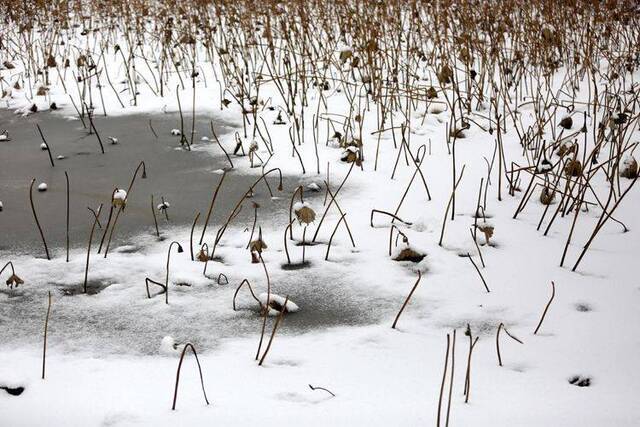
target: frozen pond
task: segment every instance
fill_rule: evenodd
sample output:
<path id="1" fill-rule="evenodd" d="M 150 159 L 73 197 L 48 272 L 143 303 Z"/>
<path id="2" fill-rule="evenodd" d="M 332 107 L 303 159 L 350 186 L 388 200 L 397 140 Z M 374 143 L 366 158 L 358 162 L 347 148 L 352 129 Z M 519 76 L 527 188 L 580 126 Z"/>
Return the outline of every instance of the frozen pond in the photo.
<path id="1" fill-rule="evenodd" d="M 125 243 L 128 237 L 140 232 L 155 233 L 154 222 L 151 210 L 151 194 L 157 207 L 163 197 L 171 205 L 168 210 L 169 222 L 156 210 L 160 231 L 166 230 L 168 226 L 191 224 L 197 212 L 201 213 L 200 224 L 204 219 L 214 190 L 221 177 L 220 169 L 229 165 L 221 150 L 205 152 L 203 147 L 214 143 L 200 141 L 201 136 L 211 136 L 209 119 L 201 116 L 196 123 L 195 144 L 191 152 L 180 148 L 180 137 L 171 135 L 171 129 L 179 127 L 179 116 L 175 114 L 148 116 L 96 117 L 94 121 L 105 147 L 105 154 L 101 154 L 96 135 L 83 128 L 81 121 L 67 119 L 48 113 L 39 113 L 25 118 L 0 109 L 0 130 L 7 129 L 12 141 L 0 143 L 0 198 L 5 208 L 0 214 L 0 251 L 29 252 L 37 256 L 45 256 L 29 203 L 29 188 L 32 178 L 37 179 L 34 188 L 34 201 L 49 247 L 64 247 L 66 215 L 66 170 L 70 181 L 70 246 L 86 245 L 93 218 L 87 207 L 95 209 L 103 202 L 102 220 L 106 222 L 114 188 L 127 188 L 140 161 L 146 164 L 147 178 L 137 177 L 123 213 L 119 219 L 114 237 L 116 243 Z M 231 170 L 218 197 L 211 223 L 217 223 L 228 214 L 244 191 L 257 179 Z M 265 210 L 282 211 L 287 204 L 286 197 L 272 202 L 261 187 L 255 199 Z M 40 125 L 51 148 L 55 167 L 51 167 L 47 152 L 40 149 L 41 140 L 35 124 Z M 218 135 L 230 130 L 222 122 L 213 121 Z M 243 209 L 238 220 L 252 217 L 251 209 Z M 49 186 L 46 192 L 37 192 L 37 185 L 43 182 Z M 118 145 L 112 145 L 108 137 L 118 138 Z M 154 136 L 149 125 L 150 119 L 158 138 Z M 295 185 L 287 181 L 285 189 Z"/>
<path id="2" fill-rule="evenodd" d="M 144 288 L 144 278 L 150 276 L 163 282 L 164 256 L 158 256 L 157 247 L 150 197 L 153 193 L 157 205 L 163 196 L 170 204 L 168 222 L 162 213 L 156 211 L 162 237 L 185 236 L 197 212 L 202 213 L 195 236 L 196 243 L 214 190 L 221 177 L 220 169 L 229 165 L 223 153 L 204 149 L 213 142 L 200 141 L 201 136 L 210 135 L 208 118 L 197 119 L 195 142 L 192 152 L 180 148 L 179 137 L 171 135 L 171 129 L 179 126 L 178 115 L 96 117 L 95 123 L 105 145 L 106 154 L 101 154 L 95 134 L 88 134 L 81 122 L 42 112 L 25 118 L 0 110 L 0 128 L 8 130 L 12 141 L 0 143 L 0 199 L 5 204 L 0 216 L 0 252 L 3 260 L 22 254 L 43 258 L 45 253 L 29 205 L 29 186 L 32 178 L 48 184 L 48 192 L 39 192 L 34 188 L 35 205 L 49 246 L 55 256 L 53 262 L 39 261 L 37 271 L 25 271 L 23 266 L 16 266 L 27 283 L 16 290 L 0 289 L 0 341 L 4 346 L 37 345 L 41 340 L 47 293 L 52 290 L 54 305 L 50 326 L 51 346 L 60 346 L 66 351 L 154 354 L 164 335 L 192 341 L 205 350 L 213 348 L 220 339 L 259 332 L 261 324 L 254 302 L 245 288 L 239 293 L 237 312 L 231 308 L 234 291 L 246 273 L 242 268 L 225 267 L 225 261 L 209 263 L 209 277 L 180 272 L 180 267 L 174 268 L 171 303 L 166 307 L 163 294 L 147 300 Z M 281 333 L 300 333 L 327 327 L 371 323 L 397 309 L 397 304 L 354 291 L 348 278 L 328 267 L 313 263 L 306 269 L 285 271 L 282 267 L 285 254 L 271 252 L 267 260 L 275 292 L 290 296 L 303 310 L 288 316 Z M 84 260 L 77 250 L 86 248 L 93 216 L 86 208 L 104 204 L 101 220 L 105 224 L 114 187 L 127 188 L 135 169 L 144 159 L 148 178 L 137 177 L 124 211 L 119 220 L 108 260 L 104 260 L 96 252 L 102 233 L 99 229 L 94 237 L 89 285 L 92 295 L 78 294 L 82 283 Z M 288 221 L 289 196 L 300 181 L 284 178 L 284 192 L 277 192 L 276 175 L 269 177 L 275 198 L 261 182 L 252 200 L 260 204 L 260 217 L 263 223 L 284 227 Z M 241 196 L 257 178 L 233 170 L 228 173 L 217 201 L 207 234 L 209 241 Z M 70 177 L 70 241 L 74 256 L 71 263 L 64 263 L 66 194 L 65 170 Z M 242 228 L 251 226 L 254 212 L 249 202 L 233 223 Z M 41 149 L 36 123 L 43 129 L 54 158 L 55 167 L 51 167 L 47 153 Z M 231 282 L 227 285 L 219 286 L 215 279 L 219 271 L 225 271 Z M 213 121 L 219 135 L 228 130 L 224 123 Z M 264 280 L 252 281 L 258 292 L 264 292 Z M 301 249 L 292 243 L 289 249 L 298 256 Z M 118 144 L 111 145 L 108 136 L 118 137 Z M 182 279 L 193 286 L 176 286 Z M 157 139 L 148 125 L 150 119 L 157 134 Z M 233 158 L 234 162 L 247 162 L 247 158 Z M 305 197 L 313 201 L 313 194 L 307 193 Z"/>

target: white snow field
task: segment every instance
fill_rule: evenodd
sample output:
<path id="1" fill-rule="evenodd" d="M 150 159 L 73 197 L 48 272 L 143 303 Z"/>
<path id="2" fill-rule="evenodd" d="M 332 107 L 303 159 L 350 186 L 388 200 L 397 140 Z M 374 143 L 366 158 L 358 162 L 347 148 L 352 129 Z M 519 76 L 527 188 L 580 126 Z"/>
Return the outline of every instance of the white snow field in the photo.
<path id="1" fill-rule="evenodd" d="M 638 152 L 640 113 L 640 10 L 635 2 L 459 1 L 370 1 L 260 2 L 60 1 L 28 4 L 6 0 L 0 8 L 0 119 L 15 113 L 17 120 L 0 120 L 0 258 L 0 279 L 8 284 L 0 293 L 0 426 L 285 426 L 640 426 L 640 321 Z M 131 189 L 132 171 L 103 176 L 115 191 L 77 195 L 73 160 L 48 159 L 63 143 L 59 138 L 41 151 L 47 122 L 67 125 L 70 137 L 86 136 L 87 158 L 109 164 L 110 154 L 159 133 L 173 145 L 169 154 L 211 163 L 195 179 L 206 180 L 208 189 L 196 197 L 199 216 L 192 230 L 193 212 L 154 184 L 164 170 L 149 170 L 149 183 Z M 50 196 L 62 214 L 39 210 L 45 236 L 65 228 L 64 170 L 70 169 L 72 197 L 91 197 L 94 212 L 103 203 L 87 257 L 93 214 L 84 209 L 71 215 L 86 222 L 80 243 L 66 244 L 63 238 L 48 239 L 46 252 L 28 202 L 30 178 L 17 182 L 6 171 L 24 155 L 40 156 L 25 174 L 49 186 L 46 193 L 31 192 L 37 206 Z M 96 140 L 102 123 L 135 114 L 150 119 L 149 132 L 103 134 L 104 155 Z M 144 202 L 148 225 L 115 236 L 107 255 L 100 241 L 113 224 L 139 214 L 135 202 Z M 217 184 L 228 195 L 213 206 L 214 216 L 203 230 Z M 196 117 L 227 124 L 223 130 L 200 126 L 195 130 Z M 11 232 L 25 222 L 34 225 L 21 235 Z M 24 204 L 11 203 L 17 185 Z M 178 385 L 175 377 L 184 350 Z"/>

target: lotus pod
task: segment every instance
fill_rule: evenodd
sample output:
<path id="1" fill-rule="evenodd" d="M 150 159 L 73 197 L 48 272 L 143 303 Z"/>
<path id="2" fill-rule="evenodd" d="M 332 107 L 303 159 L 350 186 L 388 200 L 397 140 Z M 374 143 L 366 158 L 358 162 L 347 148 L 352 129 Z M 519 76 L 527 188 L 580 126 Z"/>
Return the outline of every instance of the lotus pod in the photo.
<path id="1" fill-rule="evenodd" d="M 572 116 L 566 116 L 560 121 L 559 126 L 567 130 L 572 128 L 573 124 L 573 119 L 570 117 Z"/>
<path id="2" fill-rule="evenodd" d="M 560 157 L 564 157 L 565 155 L 573 153 L 576 149 L 576 145 L 572 142 L 563 142 L 558 148 L 557 153 Z"/>
<path id="3" fill-rule="evenodd" d="M 263 253 L 262 252 L 263 250 L 268 248 L 267 244 L 260 238 L 250 242 L 250 248 L 251 252 Z"/>
<path id="4" fill-rule="evenodd" d="M 555 197 L 555 191 L 550 189 L 549 187 L 543 187 L 540 194 L 540 202 L 544 205 L 550 205 L 553 201 Z"/>
<path id="5" fill-rule="evenodd" d="M 307 225 L 311 223 L 315 220 L 316 214 L 312 208 L 306 203 L 305 203 L 300 206 L 296 207 L 294 212 L 300 224 L 305 224 Z"/>
<path id="6" fill-rule="evenodd" d="M 426 256 L 426 255 L 415 250 L 407 246 L 399 252 L 396 256 L 392 258 L 395 261 L 410 261 L 416 263 L 422 261 Z"/>
<path id="7" fill-rule="evenodd" d="M 122 206 L 123 210 L 126 204 L 127 192 L 124 190 L 120 189 L 116 189 L 113 194 L 112 199 L 112 203 L 113 207 L 118 208 Z"/>
<path id="8" fill-rule="evenodd" d="M 582 165 L 580 161 L 576 160 L 569 160 L 566 164 L 564 168 L 564 171 L 567 176 L 571 176 L 576 177 L 581 175 L 582 173 Z"/>
<path id="9" fill-rule="evenodd" d="M 6 280 L 6 285 L 10 287 L 12 290 L 15 285 L 16 289 L 19 285 L 24 283 L 24 281 L 14 273 Z"/>
<path id="10" fill-rule="evenodd" d="M 209 257 L 207 253 L 202 248 L 198 253 L 196 257 L 198 261 L 203 262 L 205 262 L 209 260 Z"/>
<path id="11" fill-rule="evenodd" d="M 341 62 L 343 64 L 352 57 L 353 54 L 351 50 L 347 50 L 345 49 L 340 52 L 339 58 Z"/>
<path id="12" fill-rule="evenodd" d="M 638 175 L 638 164 L 635 158 L 630 156 L 625 158 L 621 164 L 620 176 L 625 178 L 632 179 L 636 178 Z"/>
<path id="13" fill-rule="evenodd" d="M 492 225 L 486 224 L 480 224 L 476 227 L 485 235 L 485 240 L 487 245 L 489 245 L 490 244 L 490 240 L 492 237 L 494 233 L 494 228 Z"/>
<path id="14" fill-rule="evenodd" d="M 446 84 L 451 83 L 453 76 L 453 72 L 451 68 L 447 65 L 444 65 L 437 74 L 438 81 L 442 84 Z"/>

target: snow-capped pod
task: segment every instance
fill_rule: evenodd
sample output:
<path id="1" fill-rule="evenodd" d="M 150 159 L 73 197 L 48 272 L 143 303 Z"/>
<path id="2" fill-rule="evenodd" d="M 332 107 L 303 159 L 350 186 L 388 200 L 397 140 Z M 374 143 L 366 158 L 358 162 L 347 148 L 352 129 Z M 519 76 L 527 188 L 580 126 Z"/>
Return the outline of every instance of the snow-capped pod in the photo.
<path id="1" fill-rule="evenodd" d="M 114 207 L 120 207 L 124 208 L 124 207 L 126 203 L 127 193 L 125 190 L 121 189 L 116 189 L 113 194 L 112 199 L 112 203 Z"/>
<path id="2" fill-rule="evenodd" d="M 353 56 L 353 50 L 350 46 L 346 45 L 348 44 L 340 43 L 337 50 L 338 50 L 339 54 L 339 58 L 342 64 L 343 64 Z"/>
<path id="3" fill-rule="evenodd" d="M 201 141 L 210 141 L 210 138 L 206 136 L 202 136 L 201 139 Z"/>
<path id="4" fill-rule="evenodd" d="M 47 184 L 43 182 L 38 185 L 38 191 L 43 192 L 47 191 L 48 190 L 48 186 Z"/>
<path id="5" fill-rule="evenodd" d="M 184 344 L 180 344 L 175 341 L 173 337 L 169 336 L 165 336 L 161 341 L 159 348 L 159 353 L 168 356 L 177 355 L 181 353 L 184 347 Z"/>
<path id="6" fill-rule="evenodd" d="M 46 143 L 42 142 L 40 145 L 40 149 L 44 151 L 48 150 L 48 147 Z"/>
<path id="7" fill-rule="evenodd" d="M 110 141 L 112 145 L 114 145 L 118 144 L 119 141 L 118 138 L 110 136 L 108 138 Z"/>
<path id="8" fill-rule="evenodd" d="M 58 160 L 62 160 L 66 158 L 67 157 L 63 155 L 59 155 L 56 157 Z"/>
<path id="9" fill-rule="evenodd" d="M 631 154 L 625 155 L 620 163 L 620 176 L 625 178 L 632 179 L 636 178 L 638 175 L 638 163 L 635 158 Z"/>
<path id="10" fill-rule="evenodd" d="M 311 223 L 315 220 L 316 214 L 310 206 L 308 202 L 298 202 L 293 205 L 293 209 L 296 216 L 298 220 L 301 225 L 303 224 L 307 225 Z"/>
<path id="11" fill-rule="evenodd" d="M 307 189 L 314 192 L 318 192 L 322 190 L 321 189 L 319 186 L 319 185 L 314 182 L 308 184 Z"/>
<path id="12" fill-rule="evenodd" d="M 285 313 L 294 313 L 300 310 L 299 306 L 289 299 L 289 300 L 277 294 L 271 293 L 268 299 L 269 300 L 268 305 L 269 309 L 268 314 L 270 316 L 275 316 L 279 314 L 283 309 Z M 258 297 L 263 310 L 267 304 L 267 293 L 261 293 Z M 286 306 L 284 305 L 286 300 Z"/>
<path id="13" fill-rule="evenodd" d="M 419 250 L 410 246 L 408 241 L 404 241 L 394 249 L 391 256 L 392 260 L 397 261 L 410 261 L 416 263 L 421 262 L 426 256 L 426 254 Z"/>
<path id="14" fill-rule="evenodd" d="M 359 152 L 357 147 L 352 145 L 350 145 L 346 147 L 346 148 L 342 153 L 340 160 L 347 163 L 351 163 L 355 162 L 359 166 L 361 161 L 360 159 Z"/>
<path id="15" fill-rule="evenodd" d="M 4 202 L 0 201 L 0 212 L 4 211 L 3 210 L 3 203 Z"/>
<path id="16" fill-rule="evenodd" d="M 165 211 L 167 209 L 171 206 L 169 202 L 163 201 L 163 202 L 157 205 L 157 210 L 161 211 Z"/>
<path id="17" fill-rule="evenodd" d="M 170 132 L 172 136 L 179 136 L 181 135 L 181 131 L 178 129 L 172 129 Z"/>
<path id="18" fill-rule="evenodd" d="M 481 231 L 485 236 L 485 240 L 487 245 L 489 245 L 490 241 L 490 240 L 493 236 L 495 228 L 494 225 L 485 220 L 486 221 L 479 222 L 475 225 L 477 229 Z"/>
<path id="19" fill-rule="evenodd" d="M 1 133 L 0 134 L 0 142 L 9 141 L 10 141 L 9 135 L 7 130 L 5 130 Z"/>

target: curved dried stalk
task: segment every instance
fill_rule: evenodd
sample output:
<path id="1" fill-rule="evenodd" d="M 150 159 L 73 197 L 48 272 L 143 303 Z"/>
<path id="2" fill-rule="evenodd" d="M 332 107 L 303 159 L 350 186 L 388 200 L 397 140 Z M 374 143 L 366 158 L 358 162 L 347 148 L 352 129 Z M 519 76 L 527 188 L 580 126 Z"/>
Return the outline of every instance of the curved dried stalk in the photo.
<path id="1" fill-rule="evenodd" d="M 70 249 L 69 236 L 70 214 L 70 192 L 69 177 L 67 171 L 65 171 L 66 187 L 66 262 L 69 262 L 69 253 Z"/>
<path id="2" fill-rule="evenodd" d="M 109 250 L 112 239 L 117 223 L 119 217 L 121 213 L 124 209 L 127 201 L 130 196 L 131 191 L 140 168 L 142 168 L 142 173 L 141 178 L 145 180 L 147 176 L 146 171 L 146 165 L 144 161 L 141 161 L 138 165 L 133 174 L 132 178 L 128 187 L 126 193 L 125 199 L 118 209 L 114 218 L 113 224 L 112 224 L 104 254 L 104 258 L 106 258 Z"/>
<path id="3" fill-rule="evenodd" d="M 294 191 L 291 198 L 289 212 L 289 231 L 290 235 L 289 239 L 293 241 L 293 236 L 292 227 L 293 219 L 292 214 L 294 201 L 296 194 L 300 193 L 300 197 L 301 203 L 305 203 L 304 202 L 303 196 L 304 190 L 303 186 L 298 186 Z"/>
<path id="4" fill-rule="evenodd" d="M 47 311 L 45 319 L 44 332 L 43 346 L 42 367 L 42 378 L 44 381 L 45 377 L 46 357 L 47 342 L 48 330 L 48 326 L 50 314 L 52 300 L 51 295 L 51 290 L 48 293 L 48 300 Z"/>
<path id="5" fill-rule="evenodd" d="M 447 343 L 444 366 L 439 396 L 437 414 L 437 418 L 436 427 L 440 427 L 441 421 L 441 411 L 443 394 L 446 381 L 446 377 L 448 366 L 449 355 L 450 347 L 450 336 L 451 335 L 447 334 Z"/>
<path id="6" fill-rule="evenodd" d="M 179 384 L 180 374 L 182 363 L 187 349 L 190 348 L 194 355 L 196 360 L 200 378 L 203 395 L 206 403 L 208 405 L 210 404 L 207 397 L 204 384 L 202 371 L 195 347 L 190 343 L 186 343 L 182 351 L 179 362 L 176 374 L 176 380 L 173 399 L 172 410 L 175 410 L 176 406 L 178 389 Z"/>
<path id="7" fill-rule="evenodd" d="M 154 197 L 152 193 L 151 195 L 151 209 L 155 227 L 157 237 L 159 238 L 160 236 L 157 219 L 155 211 Z"/>
<path id="8" fill-rule="evenodd" d="M 158 295 L 165 293 L 166 293 L 167 287 L 163 284 L 159 282 L 153 280 L 147 277 L 146 279 L 145 277 L 145 283 L 146 291 L 148 299 L 151 299 L 151 296 L 149 288 L 149 283 L 156 285 L 162 288 L 162 292 L 158 293 Z"/>
<path id="9" fill-rule="evenodd" d="M 258 304 L 260 306 L 262 306 L 262 303 L 260 301 L 256 296 L 251 286 L 250 282 L 246 279 L 244 279 L 237 288 L 234 294 L 233 299 L 233 310 L 237 312 L 236 305 L 236 298 L 238 294 L 241 287 L 245 284 L 247 285 L 250 291 L 251 295 Z"/>
<path id="10" fill-rule="evenodd" d="M 259 366 L 263 366 L 262 365 L 270 349 L 275 335 L 278 327 L 284 316 L 286 311 L 286 306 L 290 297 L 286 296 L 285 301 L 279 314 L 274 326 L 270 337 L 265 350 L 259 362 Z M 268 302 L 267 304 L 267 312 L 268 310 Z"/>
<path id="11" fill-rule="evenodd" d="M 99 218 L 103 205 L 104 204 L 100 204 L 97 211 L 93 211 L 91 208 L 87 208 L 93 213 L 94 220 L 91 228 L 87 250 L 87 254 L 85 268 L 85 272 L 83 286 L 83 291 L 86 295 L 87 291 L 88 273 L 89 268 L 89 264 L 91 249 L 91 245 L 94 233 L 95 227 L 96 225 L 100 225 Z"/>
<path id="12" fill-rule="evenodd" d="M 327 261 L 331 247 L 333 238 L 337 230 L 340 223 L 344 221 L 346 214 L 342 214 L 342 215 L 336 225 L 331 235 L 328 243 L 327 250 L 325 256 L 325 261 Z"/>
<path id="13" fill-rule="evenodd" d="M 327 389 L 323 387 L 315 386 L 311 386 L 313 385 L 309 384 L 309 388 L 314 391 L 317 390 L 321 390 L 326 392 L 330 394 L 331 394 L 332 397 L 336 397 L 336 395 L 334 393 Z"/>
<path id="14" fill-rule="evenodd" d="M 466 165 L 463 165 L 460 175 L 454 186 L 446 208 L 442 227 L 441 232 L 439 243 L 438 242 L 439 246 L 442 246 L 442 242 L 444 237 L 446 222 L 448 214 L 455 192 L 455 191 L 461 180 L 463 176 L 465 169 Z"/>
<path id="15" fill-rule="evenodd" d="M 315 242 L 317 238 L 320 229 L 331 205 L 346 182 L 347 179 L 350 175 L 355 165 L 355 162 L 352 162 L 350 167 L 348 171 L 337 190 L 335 192 L 331 200 L 327 205 L 323 214 L 319 222 L 311 242 Z M 329 188 L 327 184 L 327 189 Z"/>
<path id="16" fill-rule="evenodd" d="M 374 227 L 373 221 L 374 213 L 377 213 L 386 215 L 391 217 L 394 219 L 399 221 L 404 224 L 411 227 L 412 223 L 403 220 L 397 216 L 388 212 L 380 210 L 374 209 L 372 209 L 370 219 L 370 227 Z"/>
<path id="17" fill-rule="evenodd" d="M 472 257 L 468 252 L 466 256 L 469 259 L 472 264 L 479 275 L 488 294 L 490 291 L 486 282 L 483 276 L 475 262 L 474 262 Z"/>
<path id="18" fill-rule="evenodd" d="M 191 229 L 190 234 L 190 251 L 191 261 L 194 261 L 193 242 L 193 233 L 198 220 L 200 216 L 200 212 L 197 212 L 197 214 L 194 219 Z"/>
<path id="19" fill-rule="evenodd" d="M 31 180 L 29 195 L 30 199 L 30 203 L 35 222 L 39 231 L 41 239 L 43 243 L 47 259 L 47 260 L 51 260 L 45 237 L 41 226 L 37 216 L 35 207 L 33 199 L 33 186 L 35 182 L 35 178 Z"/>
<path id="20" fill-rule="evenodd" d="M 177 245 L 177 250 L 178 254 L 183 252 L 183 248 L 182 247 L 177 241 L 174 241 L 170 243 L 169 248 L 167 254 L 166 273 L 165 286 L 165 303 L 168 304 L 169 286 L 169 267 L 171 250 L 173 245 Z"/>
<path id="21" fill-rule="evenodd" d="M 511 338 L 521 344 L 523 344 L 523 342 L 519 339 L 511 334 L 509 332 L 504 325 L 504 323 L 500 323 L 500 324 L 497 330 L 496 339 L 496 343 L 497 355 L 499 363 L 499 366 L 503 367 L 502 363 L 502 359 L 501 356 L 499 342 L 500 332 L 503 328 L 506 334 Z"/>
<path id="22" fill-rule="evenodd" d="M 36 124 L 37 129 L 44 144 L 45 144 L 49 159 L 52 167 L 55 167 L 50 147 L 44 136 L 39 124 Z"/>
<path id="23" fill-rule="evenodd" d="M 540 328 L 543 322 L 549 308 L 555 296 L 555 284 L 552 280 L 551 282 L 552 288 L 552 293 L 550 298 L 543 312 L 540 320 L 534 332 L 534 335 L 536 335 Z"/>
<path id="24" fill-rule="evenodd" d="M 409 302 L 409 301 L 417 287 L 421 279 L 421 273 L 422 272 L 418 271 L 418 277 L 415 283 L 407 297 L 404 302 L 401 308 L 397 314 L 394 321 L 392 325 L 392 329 L 395 329 L 398 321 L 402 313 Z"/>
<path id="25" fill-rule="evenodd" d="M 266 302 L 263 308 L 261 304 L 263 319 L 261 330 L 261 334 L 257 351 L 255 358 L 255 360 L 258 360 L 263 340 L 265 328 L 266 328 L 266 321 L 269 314 L 269 307 L 271 292 L 271 287 L 270 278 L 263 259 L 260 252 L 258 255 L 263 267 L 266 276 L 267 284 L 267 295 Z"/>
<path id="26" fill-rule="evenodd" d="M 218 193 L 226 176 L 226 171 L 224 171 L 222 175 L 221 179 L 218 183 L 214 192 L 205 221 L 199 243 L 201 246 L 203 241 L 204 237 L 214 206 Z"/>

